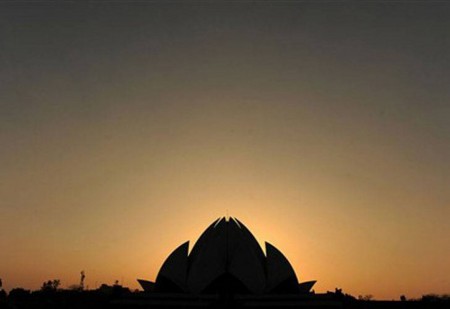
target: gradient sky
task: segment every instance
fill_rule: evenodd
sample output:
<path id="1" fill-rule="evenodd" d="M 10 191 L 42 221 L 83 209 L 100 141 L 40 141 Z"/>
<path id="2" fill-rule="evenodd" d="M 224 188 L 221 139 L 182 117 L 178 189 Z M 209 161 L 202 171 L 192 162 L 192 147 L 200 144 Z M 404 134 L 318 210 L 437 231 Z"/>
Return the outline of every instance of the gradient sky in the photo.
<path id="1" fill-rule="evenodd" d="M 0 273 L 6 290 L 19 286 L 37 290 L 44 280 L 60 278 L 63 287 L 78 283 L 80 270 L 85 270 L 89 288 L 116 281 L 137 289 L 136 277 L 154 280 L 165 257 L 180 243 L 191 239 L 191 245 L 213 220 L 228 213 L 244 222 L 260 242 L 269 241 L 286 254 L 301 281 L 317 279 L 316 293 L 339 288 L 355 296 L 369 294 L 379 299 L 398 299 L 401 294 L 416 298 L 426 293 L 450 293 L 450 3 L 444 1 L 382 2 L 345 3 L 333 1 L 313 2 L 270 1 L 229 3 L 205 2 L 93 2 L 7 1 L 0 3 Z"/>

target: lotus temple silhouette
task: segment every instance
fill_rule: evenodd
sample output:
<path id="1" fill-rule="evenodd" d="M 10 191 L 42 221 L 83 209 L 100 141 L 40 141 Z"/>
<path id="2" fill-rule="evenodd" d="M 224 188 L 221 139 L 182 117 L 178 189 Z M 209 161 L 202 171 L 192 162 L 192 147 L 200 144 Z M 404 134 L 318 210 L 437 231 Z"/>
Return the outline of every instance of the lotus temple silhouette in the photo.
<path id="1" fill-rule="evenodd" d="M 270 243 L 265 242 L 266 255 L 263 251 L 256 239 L 243 223 L 235 218 L 228 218 L 222 217 L 213 222 L 201 235 L 189 254 L 189 241 L 182 244 L 171 253 L 162 265 L 155 282 L 138 279 L 144 291 L 151 295 L 151 304 L 162 306 L 167 303 L 183 306 L 187 305 L 192 306 L 210 305 L 215 303 L 228 303 L 236 301 L 243 306 L 259 306 L 259 304 L 278 306 L 289 305 L 299 305 L 314 298 L 316 294 L 311 290 L 316 281 L 299 282 L 294 270 L 290 263 L 283 253 Z"/>

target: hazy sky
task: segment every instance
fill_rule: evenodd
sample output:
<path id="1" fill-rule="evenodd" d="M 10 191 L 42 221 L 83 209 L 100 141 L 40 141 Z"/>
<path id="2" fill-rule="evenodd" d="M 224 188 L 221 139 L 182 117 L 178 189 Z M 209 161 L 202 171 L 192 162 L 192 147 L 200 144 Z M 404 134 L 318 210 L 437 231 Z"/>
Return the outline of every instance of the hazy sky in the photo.
<path id="1" fill-rule="evenodd" d="M 179 244 L 190 239 L 192 244 L 212 221 L 227 213 L 243 221 L 261 243 L 268 240 L 286 254 L 301 281 L 317 279 L 316 293 L 341 288 L 354 296 L 372 294 L 377 298 L 419 297 L 426 293 L 450 293 L 450 2 L 440 1 L 348 2 L 326 1 L 230 2 L 188 1 L 180 2 L 110 1 L 84 2 L 8 1 L 0 3 L 0 275 L 7 290 L 19 286 L 37 290 L 44 280 L 59 278 L 64 288 L 79 281 L 79 272 L 84 269 L 90 289 L 117 279 L 128 287 L 137 288 L 136 277 L 154 280 L 165 257 Z"/>

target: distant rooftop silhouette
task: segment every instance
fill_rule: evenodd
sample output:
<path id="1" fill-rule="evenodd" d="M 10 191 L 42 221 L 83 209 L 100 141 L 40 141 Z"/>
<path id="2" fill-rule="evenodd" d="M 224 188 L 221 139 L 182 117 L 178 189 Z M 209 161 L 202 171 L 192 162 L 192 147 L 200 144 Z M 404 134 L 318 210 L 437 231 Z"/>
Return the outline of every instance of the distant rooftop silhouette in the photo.
<path id="1" fill-rule="evenodd" d="M 222 217 L 213 222 L 203 233 L 193 247 L 192 251 L 188 255 L 189 241 L 182 244 L 171 253 L 163 264 L 159 272 L 154 287 L 149 281 L 139 280 L 144 290 L 153 290 L 160 293 L 216 294 L 251 294 L 255 295 L 268 294 L 291 294 L 308 293 L 316 281 L 305 282 L 299 285 L 296 274 L 286 257 L 275 247 L 265 241 L 266 256 L 252 233 L 246 228 L 244 224 L 235 218 L 226 218 Z"/>

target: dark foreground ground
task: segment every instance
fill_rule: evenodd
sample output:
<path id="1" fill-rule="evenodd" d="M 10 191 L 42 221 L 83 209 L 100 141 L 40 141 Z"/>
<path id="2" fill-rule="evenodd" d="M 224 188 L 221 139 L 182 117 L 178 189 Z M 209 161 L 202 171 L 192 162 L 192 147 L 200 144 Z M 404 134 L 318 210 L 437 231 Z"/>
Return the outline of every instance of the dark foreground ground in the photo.
<path id="1" fill-rule="evenodd" d="M 107 294 L 96 291 L 60 291 L 51 293 L 26 293 L 0 299 L 0 309 L 58 309 L 62 308 L 73 309 L 94 309 L 105 308 L 109 309 L 180 308 L 292 308 L 315 309 L 321 308 L 340 309 L 442 309 L 450 309 L 450 299 L 426 299 L 410 301 L 372 301 L 357 300 L 353 298 L 331 294 L 327 294 L 303 296 L 290 295 L 278 296 L 274 295 L 257 297 L 249 296 L 222 297 L 213 295 L 200 297 L 196 297 L 184 295 L 162 295 L 141 293 Z"/>

